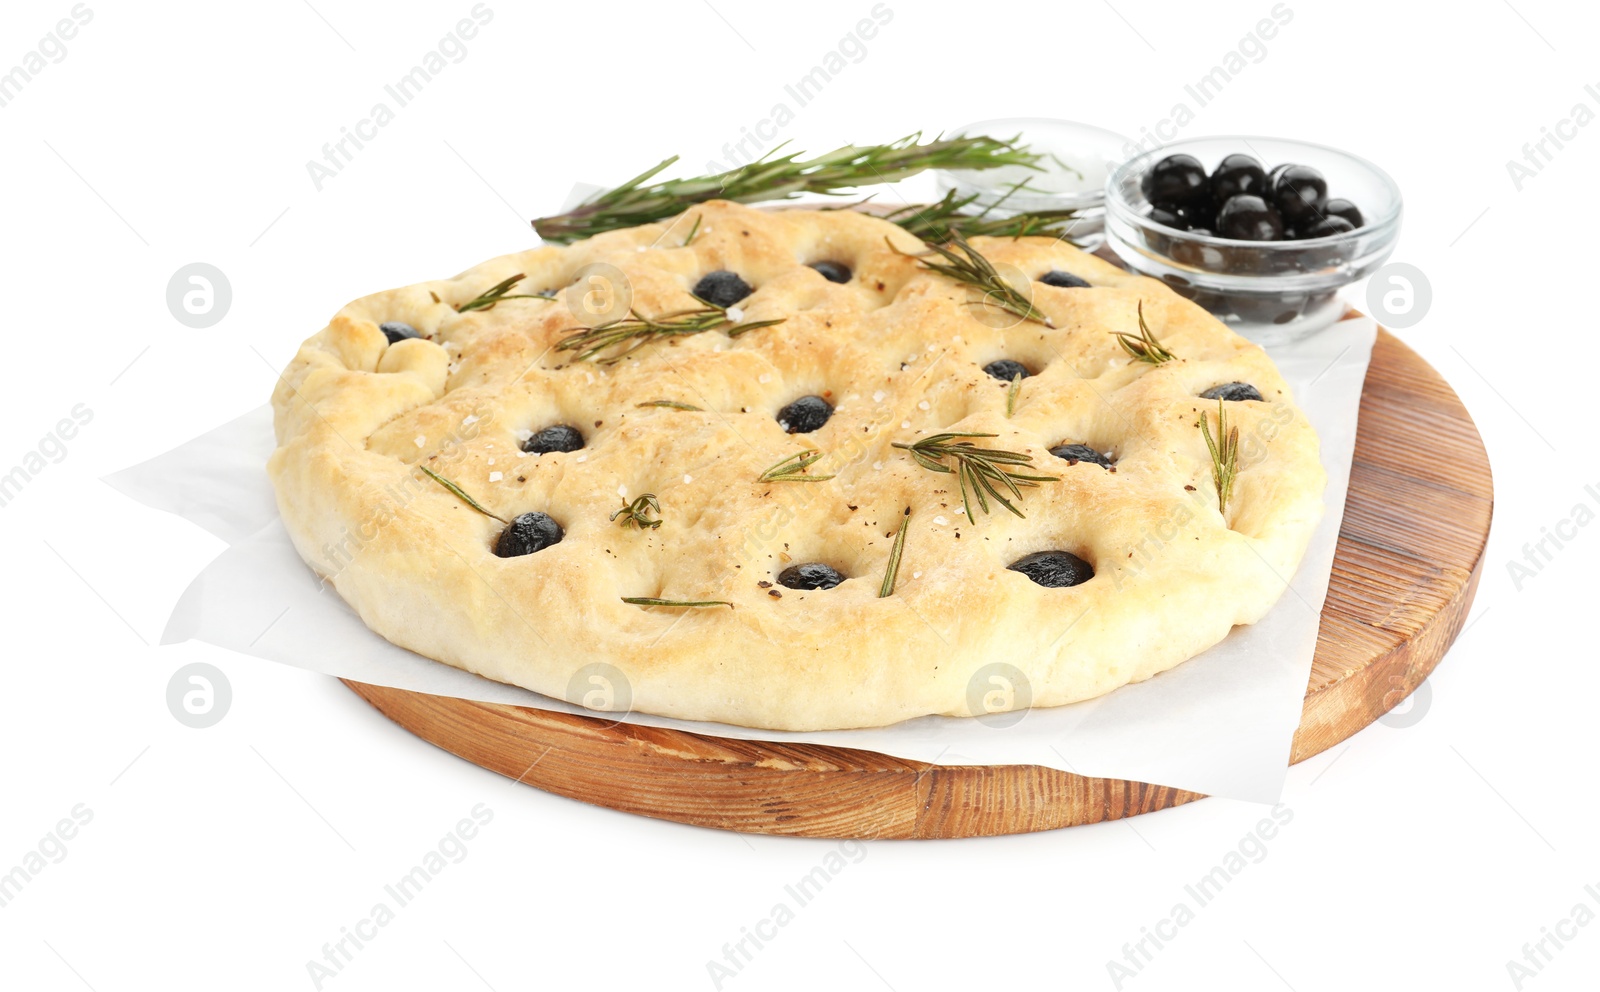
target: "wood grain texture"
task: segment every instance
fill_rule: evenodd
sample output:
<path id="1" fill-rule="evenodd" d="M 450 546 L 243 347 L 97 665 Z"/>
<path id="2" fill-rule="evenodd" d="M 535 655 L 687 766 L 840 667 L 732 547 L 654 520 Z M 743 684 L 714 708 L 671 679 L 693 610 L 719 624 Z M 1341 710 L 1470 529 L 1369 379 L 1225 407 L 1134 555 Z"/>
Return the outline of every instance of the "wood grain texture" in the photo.
<path id="1" fill-rule="evenodd" d="M 1147 784 L 1087 777 L 1035 766 L 937 766 L 851 749 L 738 741 L 504 705 L 483 703 L 347 682 L 356 693 L 410 732 L 485 768 L 553 793 L 628 812 L 721 829 L 818 837 L 941 838 L 1019 833 L 1122 818 L 1202 799 L 1201 794 Z M 1480 576 L 1492 511 L 1492 482 L 1487 456 L 1471 419 L 1447 383 L 1414 352 L 1380 329 L 1364 389 L 1349 494 L 1300 725 L 1290 759 L 1299 762 L 1353 735 L 1406 698 L 1435 667 L 1463 626 Z"/>

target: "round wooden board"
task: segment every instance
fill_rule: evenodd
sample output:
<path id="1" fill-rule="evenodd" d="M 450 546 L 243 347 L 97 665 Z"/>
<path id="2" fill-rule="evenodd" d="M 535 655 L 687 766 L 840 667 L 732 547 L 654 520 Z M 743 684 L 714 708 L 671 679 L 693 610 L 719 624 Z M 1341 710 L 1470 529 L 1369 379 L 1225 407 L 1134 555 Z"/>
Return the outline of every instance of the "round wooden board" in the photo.
<path id="1" fill-rule="evenodd" d="M 939 766 L 851 749 L 732 740 L 513 706 L 435 696 L 347 681 L 351 689 L 411 733 L 480 766 L 553 793 L 624 811 L 708 827 L 817 837 L 942 838 L 1038 831 L 1141 814 L 1204 798 L 1196 793 L 1131 781 L 1091 778 L 1039 766 Z M 1467 412 L 1443 378 L 1414 352 L 1380 328 L 1364 387 L 1349 492 L 1300 726 L 1294 738 L 1291 763 L 1304 760 L 1351 736 L 1407 697 L 1430 673 L 1462 628 L 1479 580 L 1492 511 L 1492 483 L 1486 451 Z"/>

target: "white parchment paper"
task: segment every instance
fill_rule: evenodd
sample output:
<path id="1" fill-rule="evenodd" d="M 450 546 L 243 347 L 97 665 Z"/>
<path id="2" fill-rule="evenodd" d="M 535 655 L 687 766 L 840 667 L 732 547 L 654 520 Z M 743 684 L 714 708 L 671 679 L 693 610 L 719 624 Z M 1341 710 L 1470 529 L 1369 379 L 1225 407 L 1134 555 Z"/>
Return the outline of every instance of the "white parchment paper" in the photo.
<path id="1" fill-rule="evenodd" d="M 1280 602 L 1257 625 L 1236 628 L 1221 644 L 1171 671 L 1088 702 L 1030 711 L 1008 726 L 967 718 L 925 717 L 878 729 L 788 733 L 629 714 L 626 721 L 734 738 L 845 746 L 939 764 L 1036 764 L 1093 776 L 1126 779 L 1260 802 L 1279 798 L 1306 688 L 1347 490 L 1361 390 L 1376 332 L 1372 320 L 1349 319 L 1305 341 L 1269 350 L 1317 433 L 1327 474 L 1326 515 Z M 142 503 L 180 515 L 231 545 L 193 581 L 173 611 L 162 643 L 193 639 L 332 676 L 435 694 L 579 713 L 583 708 L 461 671 L 394 646 L 367 628 L 351 609 L 298 558 L 280 521 L 264 465 L 274 446 L 270 409 L 264 407 L 105 481 Z"/>

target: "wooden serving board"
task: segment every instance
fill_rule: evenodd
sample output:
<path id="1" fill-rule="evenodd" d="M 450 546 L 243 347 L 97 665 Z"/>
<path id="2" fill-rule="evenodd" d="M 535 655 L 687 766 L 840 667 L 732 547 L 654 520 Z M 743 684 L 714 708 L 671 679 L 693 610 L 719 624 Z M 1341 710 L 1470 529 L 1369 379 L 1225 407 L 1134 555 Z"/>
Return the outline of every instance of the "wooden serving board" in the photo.
<path id="1" fill-rule="evenodd" d="M 1131 781 L 1091 778 L 1039 766 L 940 766 L 851 749 L 732 740 L 520 707 L 435 696 L 347 681 L 350 688 L 403 728 L 469 761 L 549 792 L 636 814 L 731 830 L 818 837 L 943 838 L 1039 831 L 1142 814 L 1204 798 L 1196 793 Z M 1492 483 L 1487 455 L 1469 415 L 1442 376 L 1406 346 L 1380 328 L 1364 387 L 1349 492 L 1300 726 L 1293 741 L 1291 763 L 1298 763 L 1348 738 L 1409 696 L 1434 668 L 1463 626 L 1478 583 L 1492 512 Z"/>

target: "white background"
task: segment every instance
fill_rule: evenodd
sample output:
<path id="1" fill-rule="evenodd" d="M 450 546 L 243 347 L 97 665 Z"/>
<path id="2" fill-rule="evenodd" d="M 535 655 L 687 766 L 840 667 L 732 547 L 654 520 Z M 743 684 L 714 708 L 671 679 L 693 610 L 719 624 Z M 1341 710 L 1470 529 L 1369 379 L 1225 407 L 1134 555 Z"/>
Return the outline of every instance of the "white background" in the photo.
<path id="1" fill-rule="evenodd" d="M 19 463 L 80 402 L 94 418 L 0 513 L 6 564 L 0 873 L 21 862 L 77 803 L 94 817 L 0 914 L 0 987 L 22 989 L 312 989 L 306 968 L 479 802 L 495 818 L 325 989 L 713 988 L 706 967 L 837 845 L 694 829 L 592 808 L 513 784 L 408 736 L 331 680 L 197 645 L 154 648 L 171 603 L 221 545 L 188 524 L 133 504 L 96 480 L 261 404 L 293 349 L 348 298 L 453 272 L 533 242 L 526 219 L 559 208 L 574 181 L 616 182 L 676 150 L 694 170 L 758 120 L 872 8 L 868 0 L 527 6 L 492 0 L 493 22 L 320 193 L 304 168 L 469 12 L 469 2 L 89 3 L 94 19 L 0 113 L 4 367 L 0 473 Z M 1451 380 L 1476 418 L 1494 463 L 1498 511 L 1471 626 L 1428 684 L 1427 711 L 1405 728 L 1379 724 L 1291 771 L 1283 802 L 1294 818 L 1124 989 L 1515 988 L 1506 965 L 1600 887 L 1594 832 L 1595 598 L 1600 526 L 1587 526 L 1519 589 L 1507 565 L 1596 494 L 1594 232 L 1600 127 L 1587 126 L 1518 192 L 1505 166 L 1582 101 L 1599 111 L 1594 10 L 1543 0 L 1471 0 L 1453 5 L 1288 0 L 1294 18 L 1182 133 L 1264 133 L 1311 139 L 1370 156 L 1397 177 L 1408 203 L 1397 260 L 1421 266 L 1434 288 L 1431 310 L 1402 336 Z M 872 844 L 723 988 L 1114 988 L 1106 963 L 1155 926 L 1268 812 L 1261 806 L 1210 800 L 1129 821 L 998 840 Z M 1269 0 L 942 5 L 888 0 L 894 18 L 781 134 L 811 151 L 1002 116 L 1063 116 L 1139 135 L 1269 13 Z M 200 659 L 222 667 L 233 686 L 232 710 L 210 730 L 180 726 L 164 702 L 172 672 Z M 180 326 L 163 300 L 173 271 L 195 260 L 219 266 L 233 284 L 232 311 L 209 330 Z M 72 9 L 68 0 L 8 0 L 0 14 L 0 71 L 19 61 Z M 1523 988 L 1591 989 L 1600 965 L 1600 925 L 1587 925 Z"/>

